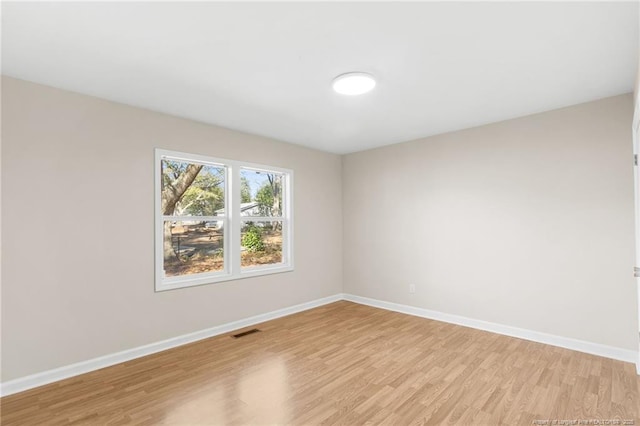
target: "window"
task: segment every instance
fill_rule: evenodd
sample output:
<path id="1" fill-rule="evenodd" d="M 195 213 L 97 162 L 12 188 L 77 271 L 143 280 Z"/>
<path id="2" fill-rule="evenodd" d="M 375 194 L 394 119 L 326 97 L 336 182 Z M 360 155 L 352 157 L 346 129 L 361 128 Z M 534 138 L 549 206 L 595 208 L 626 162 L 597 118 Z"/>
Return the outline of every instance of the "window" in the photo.
<path id="1" fill-rule="evenodd" d="M 156 221 L 156 290 L 159 291 L 293 270 L 292 241 L 292 171 L 280 168 L 156 149 L 156 190 L 155 199 Z"/>

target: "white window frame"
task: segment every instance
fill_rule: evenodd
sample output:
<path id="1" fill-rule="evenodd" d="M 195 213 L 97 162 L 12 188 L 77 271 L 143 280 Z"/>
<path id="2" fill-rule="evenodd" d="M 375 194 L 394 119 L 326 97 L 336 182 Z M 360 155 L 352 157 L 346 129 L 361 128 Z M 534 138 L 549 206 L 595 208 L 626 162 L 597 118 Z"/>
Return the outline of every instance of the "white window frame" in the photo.
<path id="1" fill-rule="evenodd" d="M 293 170 L 271 166 L 167 150 L 156 148 L 155 154 L 155 291 L 162 291 L 208 284 L 290 271 L 294 269 L 293 256 Z M 161 190 L 162 186 L 161 161 L 165 158 L 186 162 L 225 167 L 225 215 L 223 221 L 224 270 L 220 271 L 179 276 L 166 277 L 164 272 L 163 233 L 164 220 L 175 216 L 163 217 L 161 209 Z M 241 217 L 240 169 L 251 169 L 282 174 L 282 216 L 274 217 Z M 282 263 L 241 268 L 241 230 L 243 222 L 282 221 Z M 195 216 L 200 220 L 220 221 L 223 216 Z M 193 220 L 194 216 L 184 216 L 181 220 Z"/>

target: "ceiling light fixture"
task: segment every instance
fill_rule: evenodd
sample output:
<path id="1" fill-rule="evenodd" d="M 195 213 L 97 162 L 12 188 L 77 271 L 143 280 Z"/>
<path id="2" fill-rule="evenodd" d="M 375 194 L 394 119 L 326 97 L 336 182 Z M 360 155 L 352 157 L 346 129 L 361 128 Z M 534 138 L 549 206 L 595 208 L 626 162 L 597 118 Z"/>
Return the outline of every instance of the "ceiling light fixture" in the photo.
<path id="1" fill-rule="evenodd" d="M 333 81 L 333 89 L 338 93 L 346 95 L 359 95 L 370 91 L 375 87 L 376 82 L 373 76 L 367 73 L 361 72 L 350 72 L 337 76 Z"/>

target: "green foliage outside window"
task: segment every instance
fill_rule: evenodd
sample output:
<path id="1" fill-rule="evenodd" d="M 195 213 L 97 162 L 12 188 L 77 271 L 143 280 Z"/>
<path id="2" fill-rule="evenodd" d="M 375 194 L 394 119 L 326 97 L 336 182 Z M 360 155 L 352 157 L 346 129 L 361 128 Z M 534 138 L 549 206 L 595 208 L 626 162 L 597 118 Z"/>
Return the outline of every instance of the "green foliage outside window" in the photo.
<path id="1" fill-rule="evenodd" d="M 242 237 L 242 245 L 250 252 L 260 252 L 265 250 L 265 247 L 262 236 L 262 232 L 260 228 L 252 224 L 247 225 L 246 231 Z"/>

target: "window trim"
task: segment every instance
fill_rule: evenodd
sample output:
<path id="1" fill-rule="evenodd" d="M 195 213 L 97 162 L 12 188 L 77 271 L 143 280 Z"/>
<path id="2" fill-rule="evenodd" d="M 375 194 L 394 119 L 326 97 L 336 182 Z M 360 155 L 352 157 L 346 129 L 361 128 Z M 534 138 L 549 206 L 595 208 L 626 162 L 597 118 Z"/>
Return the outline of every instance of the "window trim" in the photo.
<path id="1" fill-rule="evenodd" d="M 228 281 L 285 272 L 294 271 L 293 230 L 293 170 L 265 165 L 156 148 L 154 158 L 154 212 L 155 288 L 156 292 Z M 225 167 L 225 207 L 223 244 L 224 248 L 224 269 L 220 271 L 172 277 L 164 277 L 163 230 L 165 217 L 161 210 L 161 198 L 162 179 L 160 163 L 163 158 L 193 163 L 200 163 Z M 240 170 L 245 168 L 283 174 L 282 197 L 282 216 L 272 217 L 241 217 Z M 252 220 L 257 222 L 266 219 L 273 221 L 282 221 L 282 263 L 264 266 L 241 267 L 241 230 L 243 222 Z"/>

